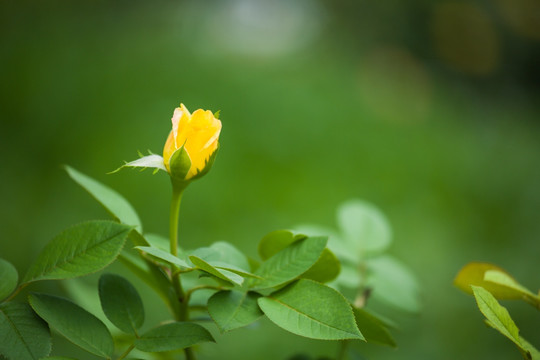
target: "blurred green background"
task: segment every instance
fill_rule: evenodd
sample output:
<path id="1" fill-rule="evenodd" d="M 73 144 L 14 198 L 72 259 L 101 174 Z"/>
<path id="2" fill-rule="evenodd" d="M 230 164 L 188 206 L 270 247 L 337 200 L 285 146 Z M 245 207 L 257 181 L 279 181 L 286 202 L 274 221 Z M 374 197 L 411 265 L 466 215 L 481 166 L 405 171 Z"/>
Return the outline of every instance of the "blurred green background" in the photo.
<path id="1" fill-rule="evenodd" d="M 391 253 L 410 266 L 420 279 L 424 309 L 419 316 L 404 316 L 396 332 L 397 350 L 362 344 L 355 346 L 369 359 L 436 359 L 477 358 L 520 359 L 520 355 L 509 341 L 485 326 L 473 300 L 452 286 L 453 278 L 462 265 L 472 260 L 497 263 L 533 290 L 539 289 L 540 215 L 540 2 L 533 0 L 459 1 L 318 1 L 314 0 L 130 1 L 5 1 L 0 4 L 1 177 L 0 256 L 13 262 L 22 274 L 50 238 L 73 223 L 106 216 L 105 212 L 61 170 L 61 163 L 70 165 L 117 190 L 134 204 L 148 231 L 166 235 L 170 190 L 168 176 L 127 170 L 110 176 L 105 174 L 137 156 L 137 150 L 160 153 L 170 128 L 170 116 L 181 100 L 190 109 L 220 110 L 223 124 L 220 153 L 211 174 L 191 186 L 183 201 L 180 240 L 186 247 L 205 246 L 217 240 L 227 240 L 255 256 L 257 242 L 266 232 L 310 222 L 335 227 L 335 208 L 346 199 L 361 198 L 376 204 L 390 219 L 395 234 Z M 218 337 L 218 343 L 201 347 L 201 358 L 256 359 L 284 359 L 293 352 L 334 355 L 338 344 L 293 337 L 264 320 L 255 327 Z M 540 315 L 526 305 L 505 302 L 528 341 L 540 347 Z M 162 315 L 161 304 L 150 296 L 144 300 L 150 316 L 146 328 Z M 45 282 L 30 290 L 62 291 L 58 284 Z M 55 337 L 55 345 L 72 350 L 66 342 Z M 136 283 L 141 293 L 149 292 L 144 285 Z M 94 359 L 91 355 L 80 354 L 81 359 Z"/>

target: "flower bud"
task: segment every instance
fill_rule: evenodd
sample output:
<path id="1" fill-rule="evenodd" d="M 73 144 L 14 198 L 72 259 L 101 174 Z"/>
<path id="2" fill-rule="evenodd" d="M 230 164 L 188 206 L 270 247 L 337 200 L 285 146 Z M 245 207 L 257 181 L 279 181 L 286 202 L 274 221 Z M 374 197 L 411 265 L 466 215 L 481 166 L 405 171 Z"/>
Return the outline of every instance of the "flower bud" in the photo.
<path id="1" fill-rule="evenodd" d="M 217 119 L 211 111 L 199 109 L 192 114 L 190 114 L 187 108 L 182 103 L 180 107 L 175 109 L 172 118 L 172 129 L 168 137 L 163 150 L 163 159 L 165 167 L 174 181 L 182 181 L 186 182 L 201 177 L 209 171 L 212 165 L 218 149 L 218 141 L 222 125 L 220 120 Z"/>

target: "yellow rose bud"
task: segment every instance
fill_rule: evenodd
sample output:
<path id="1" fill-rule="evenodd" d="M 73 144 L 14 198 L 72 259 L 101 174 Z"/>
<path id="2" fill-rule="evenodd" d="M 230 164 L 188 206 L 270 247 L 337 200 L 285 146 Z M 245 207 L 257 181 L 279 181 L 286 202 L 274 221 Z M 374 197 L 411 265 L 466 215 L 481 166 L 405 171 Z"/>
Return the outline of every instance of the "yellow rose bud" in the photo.
<path id="1" fill-rule="evenodd" d="M 185 150 L 191 164 L 183 180 L 189 180 L 208 171 L 212 161 L 212 157 L 218 148 L 218 141 L 222 125 L 220 120 L 217 119 L 211 111 L 199 109 L 192 114 L 190 114 L 187 108 L 181 103 L 180 107 L 175 109 L 172 118 L 172 129 L 165 144 L 163 152 L 163 161 L 168 172 L 171 173 L 170 161 L 176 151 L 180 149 Z"/>

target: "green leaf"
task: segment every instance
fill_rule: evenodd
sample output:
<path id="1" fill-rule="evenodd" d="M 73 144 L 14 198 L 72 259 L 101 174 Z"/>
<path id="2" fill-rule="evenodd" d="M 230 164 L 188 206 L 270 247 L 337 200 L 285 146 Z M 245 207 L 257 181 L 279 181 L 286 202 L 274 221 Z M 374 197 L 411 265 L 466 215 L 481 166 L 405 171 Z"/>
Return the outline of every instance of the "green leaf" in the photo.
<path id="1" fill-rule="evenodd" d="M 244 277 L 260 278 L 260 277 L 250 272 L 250 268 L 249 261 L 245 255 L 243 254 L 232 245 L 225 242 L 217 242 L 208 247 L 203 247 L 193 250 L 190 256 L 195 256 L 214 268 L 220 270 L 225 270 Z"/>
<path id="2" fill-rule="evenodd" d="M 229 291 L 221 291 L 214 294 L 208 301 L 208 309 L 209 313 L 221 332 L 224 332 L 249 325 L 261 317 L 263 314 L 258 305 L 256 300 L 261 296 L 253 292 L 241 292 L 233 290 Z"/>
<path id="3" fill-rule="evenodd" d="M 502 271 L 496 270 L 487 270 L 484 275 L 484 282 L 495 284 L 499 286 L 509 292 L 515 291 L 517 296 L 521 295 L 521 297 L 540 309 L 540 296 L 538 296 L 520 284 L 513 278 L 508 274 Z"/>
<path id="4" fill-rule="evenodd" d="M 364 339 L 357 327 L 351 307 L 344 297 L 337 291 L 325 285 L 306 279 L 301 279 L 266 297 L 258 298 L 258 304 L 266 316 L 277 325 L 288 331 L 298 335 L 310 338 L 327 340 Z"/>
<path id="5" fill-rule="evenodd" d="M 132 227 L 110 221 L 91 221 L 68 228 L 47 244 L 27 273 L 23 282 L 29 282 L 41 280 L 64 279 L 81 276 L 96 272 L 104 268 L 114 261 L 120 252 Z"/>
<path id="6" fill-rule="evenodd" d="M 522 337 L 520 337 L 520 341 L 522 345 L 522 354 L 524 353 L 526 358 L 530 360 L 540 360 L 540 353 L 535 347 Z"/>
<path id="7" fill-rule="evenodd" d="M 48 357 L 40 359 L 41 360 L 78 360 L 74 358 L 70 358 L 61 356 L 51 356 L 49 357 Z"/>
<path id="8" fill-rule="evenodd" d="M 356 250 L 356 246 L 351 247 L 336 230 L 330 228 L 317 225 L 308 224 L 304 224 L 295 227 L 295 230 L 299 233 L 307 235 L 308 237 L 319 236 L 327 236 L 328 238 L 327 246 L 340 260 L 355 264 L 358 264 L 361 259 Z"/>
<path id="9" fill-rule="evenodd" d="M 203 271 L 220 279 L 240 285 L 243 283 L 244 279 L 243 277 L 236 274 L 227 270 L 219 269 L 211 265 L 204 260 L 196 256 L 192 255 L 188 257 L 190 260 L 198 269 Z"/>
<path id="10" fill-rule="evenodd" d="M 30 304 L 36 313 L 48 323 L 53 328 L 66 338 L 76 345 L 89 352 L 102 357 L 109 358 L 112 356 L 114 349 L 113 339 L 107 327 L 97 318 L 93 315 L 67 299 L 44 294 L 31 294 L 29 297 Z"/>
<path id="11" fill-rule="evenodd" d="M 115 191 L 108 187 L 69 166 L 65 166 L 66 170 L 71 178 L 87 191 L 114 217 L 121 222 L 128 225 L 135 226 L 137 231 L 142 232 L 142 225 L 136 212 L 126 199 Z"/>
<path id="12" fill-rule="evenodd" d="M 182 268 L 192 268 L 186 261 L 179 258 L 165 251 L 155 247 L 137 246 L 135 248 L 144 252 L 150 255 L 167 263 L 168 264 L 172 264 L 178 266 Z"/>
<path id="13" fill-rule="evenodd" d="M 183 322 L 173 322 L 154 328 L 135 340 L 135 347 L 139 350 L 147 352 L 159 352 L 168 351 L 186 348 L 202 342 L 215 342 L 211 334 L 203 327 L 195 323 Z"/>
<path id="14" fill-rule="evenodd" d="M 296 241 L 306 238 L 307 236 L 302 234 L 294 235 L 291 231 L 285 230 L 278 230 L 270 233 L 263 237 L 259 243 L 258 250 L 259 254 L 263 260 L 266 260 Z M 338 275 L 340 271 L 340 263 L 336 256 L 328 249 L 324 249 L 318 261 L 306 272 L 301 277 L 311 279 L 325 283 L 334 280 Z"/>
<path id="15" fill-rule="evenodd" d="M 392 232 L 388 220 L 382 212 L 372 204 L 359 200 L 351 200 L 341 205 L 338 210 L 338 223 L 344 236 L 344 240 L 348 242 L 348 248 L 356 250 L 358 255 L 365 253 L 378 253 L 387 249 L 391 242 Z"/>
<path id="16" fill-rule="evenodd" d="M 310 279 L 323 283 L 326 283 L 336 279 L 339 274 L 341 270 L 341 266 L 340 262 L 336 256 L 327 248 L 325 248 L 322 253 L 320 257 L 314 265 L 300 277 Z"/>
<path id="17" fill-rule="evenodd" d="M 228 264 L 233 265 L 237 268 L 249 272 L 250 270 L 249 262 L 247 258 L 244 254 L 231 244 L 227 242 L 221 241 L 220 242 L 216 242 L 211 245 L 210 248 L 216 251 L 219 255 L 218 261 Z"/>
<path id="18" fill-rule="evenodd" d="M 0 304 L 0 358 L 5 357 L 8 359 L 25 360 L 36 360 L 48 355 L 51 350 L 51 338 L 49 329 L 46 323 L 35 314 L 27 303 L 9 302 Z"/>
<path id="19" fill-rule="evenodd" d="M 291 231 L 287 230 L 276 230 L 264 236 L 259 243 L 258 248 L 258 253 L 262 260 L 266 260 L 274 255 L 291 244 L 295 241 L 294 235 Z"/>
<path id="20" fill-rule="evenodd" d="M 419 287 L 415 276 L 410 270 L 391 256 L 385 255 L 367 260 L 367 267 L 371 274 L 368 280 L 368 286 L 373 288 L 372 297 L 396 308 L 412 312 L 418 312 L 421 307 L 419 296 Z"/>
<path id="21" fill-rule="evenodd" d="M 521 343 L 519 333 L 519 329 L 511 318 L 506 308 L 500 305 L 492 294 L 482 287 L 475 286 L 471 286 L 479 309 L 490 323 L 488 324 L 498 331 L 513 342 L 519 347 L 521 347 Z"/>
<path id="22" fill-rule="evenodd" d="M 153 154 L 148 155 L 144 157 L 141 153 L 140 158 L 130 162 L 128 162 L 118 168 L 109 174 L 115 173 L 126 167 L 139 167 L 143 170 L 147 168 L 154 168 L 156 172 L 160 170 L 167 171 L 165 167 L 163 157 L 159 155 Z"/>
<path id="23" fill-rule="evenodd" d="M 124 332 L 137 334 L 137 329 L 141 327 L 144 322 L 144 310 L 142 301 L 137 291 L 129 281 L 120 276 L 112 274 L 103 274 L 99 280 L 99 295 L 103 311 L 109 320 L 117 327 Z"/>
<path id="24" fill-rule="evenodd" d="M 158 294 L 167 305 L 170 305 L 171 301 L 174 296 L 170 291 L 170 281 L 168 275 L 161 269 L 155 266 L 148 260 L 144 259 L 127 252 L 123 252 L 119 257 L 119 261 L 134 274 L 143 281 Z"/>
<path id="25" fill-rule="evenodd" d="M 15 267 L 9 262 L 5 260 L 0 258 L 0 300 L 2 300 L 10 295 L 14 291 L 17 286 L 18 280 L 18 273 Z"/>
<path id="26" fill-rule="evenodd" d="M 263 280 L 255 280 L 249 285 L 253 288 L 260 289 L 269 288 L 284 284 L 297 278 L 310 269 L 317 261 L 321 255 L 326 245 L 327 237 L 312 237 L 298 240 L 277 253 L 262 263 L 254 274 L 263 278 Z"/>
<path id="27" fill-rule="evenodd" d="M 376 343 L 393 347 L 397 347 L 395 341 L 386 327 L 383 321 L 367 311 L 363 309 L 353 307 L 353 311 L 354 313 L 357 326 L 365 337 L 366 341 L 372 343 Z"/>
<path id="28" fill-rule="evenodd" d="M 168 252 L 170 249 L 170 242 L 168 238 L 157 234 L 150 234 L 146 233 L 144 237 L 148 244 L 152 247 L 160 249 Z M 142 246 L 141 244 L 137 244 L 137 245 Z"/>
<path id="29" fill-rule="evenodd" d="M 342 262 L 341 265 L 341 270 L 338 277 L 335 282 L 338 286 L 356 290 L 364 284 L 365 277 L 360 271 L 360 266 L 356 264 L 352 264 L 348 262 Z"/>
<path id="30" fill-rule="evenodd" d="M 472 295 L 473 293 L 471 286 L 478 286 L 482 287 L 492 294 L 495 298 L 503 300 L 516 299 L 523 299 L 523 288 L 503 269 L 493 264 L 476 262 L 471 262 L 464 266 L 459 272 L 454 280 L 454 285 L 464 292 Z M 492 275 L 488 275 L 488 279 L 485 278 L 486 274 L 491 271 L 495 271 Z"/>

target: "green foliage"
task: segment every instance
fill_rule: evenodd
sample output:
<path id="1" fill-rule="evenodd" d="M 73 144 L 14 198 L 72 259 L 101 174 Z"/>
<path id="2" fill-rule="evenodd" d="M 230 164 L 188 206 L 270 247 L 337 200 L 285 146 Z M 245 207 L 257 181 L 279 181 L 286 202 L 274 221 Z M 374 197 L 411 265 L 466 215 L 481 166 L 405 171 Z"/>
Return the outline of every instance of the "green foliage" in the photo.
<path id="1" fill-rule="evenodd" d="M 206 311 L 222 333 L 249 325 L 264 315 L 280 327 L 294 334 L 320 340 L 363 340 L 391 346 L 395 343 L 382 320 L 365 310 L 354 307 L 337 289 L 323 284 L 334 281 L 333 286 L 341 284 L 348 278 L 357 294 L 368 294 L 365 290 L 374 287 L 381 299 L 400 297 L 395 305 L 410 309 L 417 309 L 415 280 L 406 268 L 382 252 L 390 242 L 390 231 L 383 216 L 374 208 L 362 202 L 351 202 L 340 208 L 340 220 L 345 237 L 334 236 L 330 243 L 326 236 L 310 236 L 285 230 L 271 232 L 261 239 L 257 249 L 263 262 L 250 259 L 232 244 L 222 241 L 190 251 L 183 251 L 178 247 L 174 231 L 169 240 L 158 235 L 142 234 L 142 226 L 135 212 L 125 199 L 109 188 L 67 166 L 68 174 L 99 201 L 119 221 L 90 221 L 66 229 L 48 243 L 27 272 L 21 285 L 17 289 L 17 272 L 9 262 L 0 259 L 0 273 L 4 281 L 0 287 L 0 297 L 15 297 L 22 288 L 38 280 L 67 279 L 83 276 L 102 270 L 118 257 L 128 270 L 148 284 L 166 303 L 174 317 L 174 322 L 167 321 L 140 335 L 139 331 L 145 320 L 145 310 L 139 293 L 126 278 L 112 274 L 101 274 L 98 285 L 98 298 L 88 291 L 96 291 L 78 283 L 66 282 L 65 287 L 78 302 L 101 316 L 102 320 L 70 300 L 46 294 L 30 294 L 29 305 L 7 302 L 0 305 L 2 320 L 0 330 L 9 334 L 0 356 L 35 359 L 49 355 L 51 346 L 49 329 L 42 319 L 52 328 L 79 347 L 95 355 L 109 359 L 114 356 L 114 340 L 128 348 L 119 358 L 125 358 L 132 349 L 147 352 L 162 352 L 186 349 L 186 358 L 193 359 L 192 346 L 204 342 L 215 342 L 207 328 L 190 321 L 190 311 Z M 184 148 L 175 152 L 171 160 L 174 194 L 173 206 L 179 206 L 182 191 L 189 182 L 183 179 L 191 163 Z M 105 322 L 128 334 L 113 339 Z M 518 286 L 499 276 L 491 281 L 503 282 L 517 291 Z M 369 276 L 359 272 L 362 266 L 369 267 Z M 176 221 L 177 209 L 173 207 L 171 220 Z M 127 237 L 131 240 L 124 250 Z"/>
<path id="2" fill-rule="evenodd" d="M 399 309 L 412 312 L 418 312 L 421 306 L 418 295 L 419 287 L 416 279 L 412 272 L 393 257 L 387 255 L 383 255 L 367 260 L 367 266 L 371 272 L 370 277 L 366 283 L 373 288 L 373 299 L 378 300 Z"/>
<path id="3" fill-rule="evenodd" d="M 329 287 L 311 280 L 301 279 L 268 296 L 259 298 L 258 303 L 264 313 L 272 322 L 290 332 L 310 338 L 327 340 L 364 339 L 356 325 L 354 316 L 350 305 L 340 293 Z"/>
<path id="4" fill-rule="evenodd" d="M 159 248 L 146 246 L 138 246 L 134 248 L 152 256 L 157 259 L 161 260 L 166 263 L 172 265 L 178 266 L 178 267 L 186 269 L 191 267 L 186 261 L 179 258 Z"/>
<path id="5" fill-rule="evenodd" d="M 256 300 L 261 296 L 253 292 L 242 292 L 234 290 L 216 292 L 208 301 L 208 309 L 209 313 L 221 332 L 225 332 L 248 325 L 260 318 L 263 314 L 258 305 Z"/>
<path id="6" fill-rule="evenodd" d="M 215 342 L 211 334 L 203 327 L 195 323 L 183 322 L 175 322 L 156 327 L 147 332 L 135 340 L 135 347 L 141 351 L 150 352 L 158 352 L 182 349 L 203 342 Z"/>
<path id="7" fill-rule="evenodd" d="M 99 280 L 99 295 L 103 311 L 109 320 L 117 327 L 124 332 L 137 334 L 137 330 L 144 324 L 144 310 L 141 298 L 135 288 L 124 278 L 120 276 L 112 274 L 103 274 Z"/>
<path id="8" fill-rule="evenodd" d="M 321 255 L 326 245 L 327 237 L 310 237 L 297 240 L 262 263 L 255 273 L 263 279 L 254 281 L 250 286 L 256 289 L 262 289 L 274 287 L 282 285 L 299 277 L 313 266 L 317 261 Z"/>
<path id="9" fill-rule="evenodd" d="M 278 230 L 270 233 L 263 237 L 259 243 L 258 250 L 260 257 L 264 260 L 268 259 L 295 242 L 307 238 L 307 236 L 302 234 L 294 235 L 291 231 L 285 230 Z M 341 267 L 340 263 L 336 256 L 327 248 L 325 248 L 316 263 L 302 275 L 302 277 L 312 279 L 324 283 L 334 280 L 339 274 Z"/>
<path id="10" fill-rule="evenodd" d="M 384 214 L 374 206 L 364 201 L 358 200 L 350 200 L 340 205 L 337 212 L 337 220 L 339 231 L 315 225 L 308 225 L 298 226 L 296 230 L 309 236 L 324 235 L 329 236 L 328 247 L 340 262 L 340 270 L 332 285 L 340 289 L 351 289 L 357 294 L 369 289 L 371 294 L 368 301 L 391 306 L 402 311 L 413 312 L 420 311 L 421 306 L 418 283 L 413 273 L 403 264 L 393 257 L 385 253 L 392 241 L 392 232 L 388 221 Z M 351 296 L 350 301 L 355 302 L 355 298 Z M 320 282 L 322 278 L 314 278 Z M 304 277 L 310 277 L 308 272 Z M 325 258 L 321 257 L 320 262 Z"/>
<path id="11" fill-rule="evenodd" d="M 0 359 L 3 356 L 8 359 L 27 360 L 37 360 L 49 354 L 51 350 L 51 337 L 47 324 L 34 313 L 27 303 L 9 302 L 0 304 Z"/>
<path id="12" fill-rule="evenodd" d="M 323 283 L 327 283 L 332 281 L 336 279 L 339 274 L 341 270 L 341 265 L 337 256 L 327 248 L 325 248 L 316 263 L 308 270 L 302 275 L 302 278 L 311 279 Z"/>
<path id="13" fill-rule="evenodd" d="M 486 323 L 513 342 L 520 350 L 524 356 L 525 359 L 531 359 L 536 360 L 540 359 L 538 351 L 522 338 L 519 334 L 519 329 L 510 316 L 506 308 L 500 305 L 492 294 L 484 288 L 476 286 L 472 286 L 473 293 L 479 309 L 486 318 Z"/>
<path id="14" fill-rule="evenodd" d="M 204 260 L 196 256 L 192 255 L 188 257 L 192 263 L 200 270 L 211 275 L 216 277 L 222 280 L 233 283 L 233 284 L 242 285 L 244 278 L 236 273 L 226 270 L 217 268 L 213 266 Z"/>
<path id="15" fill-rule="evenodd" d="M 454 281 L 455 285 L 466 293 L 472 293 L 475 297 L 478 308 L 485 317 L 486 324 L 496 330 L 514 343 L 526 360 L 540 360 L 540 352 L 519 334 L 519 329 L 511 317 L 506 308 L 499 304 L 497 299 L 516 300 L 523 300 L 540 310 L 540 297 L 517 282 L 514 278 L 501 268 L 493 264 L 472 262 L 464 266 L 457 275 Z"/>
<path id="16" fill-rule="evenodd" d="M 347 248 L 356 250 L 356 254 L 373 253 L 378 253 L 383 251 L 391 244 L 391 230 L 388 221 L 382 212 L 372 205 L 366 202 L 358 200 L 351 200 L 341 205 L 338 210 L 338 224 L 342 230 L 344 239 L 347 243 Z"/>
<path id="17" fill-rule="evenodd" d="M 66 299 L 54 296 L 43 294 L 31 294 L 29 298 L 30 304 L 36 313 L 50 325 L 54 329 L 67 339 L 83 349 L 89 352 L 102 357 L 109 358 L 112 356 L 114 349 L 113 339 L 107 327 L 96 317 L 72 302 Z"/>
<path id="18" fill-rule="evenodd" d="M 23 281 L 27 283 L 40 280 L 65 279 L 86 275 L 101 270 L 114 261 L 120 252 L 131 229 L 129 226 L 109 221 L 90 221 L 69 228 L 61 233 L 50 242 L 46 246 L 26 274 Z"/>
<path id="19" fill-rule="evenodd" d="M 18 281 L 18 273 L 15 267 L 9 262 L 5 260 L 0 258 L 0 301 L 10 295 L 15 289 L 17 285 Z"/>
<path id="20" fill-rule="evenodd" d="M 353 307 L 353 311 L 358 328 L 362 330 L 362 334 L 363 334 L 367 342 L 369 342 L 396 347 L 395 341 L 391 335 L 383 321 L 364 309 L 358 308 Z"/>
<path id="21" fill-rule="evenodd" d="M 110 214 L 124 224 L 135 226 L 137 231 L 142 232 L 142 224 L 137 214 L 127 200 L 115 191 L 97 181 L 78 171 L 66 165 L 66 170 L 70 177 L 93 196 Z"/>
<path id="22" fill-rule="evenodd" d="M 477 286 L 485 289 L 497 299 L 506 300 L 523 300 L 540 309 L 540 296 L 535 294 L 520 284 L 509 274 L 503 269 L 495 265 L 487 263 L 471 262 L 463 267 L 458 273 L 454 281 L 454 285 L 466 293 L 473 294 L 472 286 Z"/>

